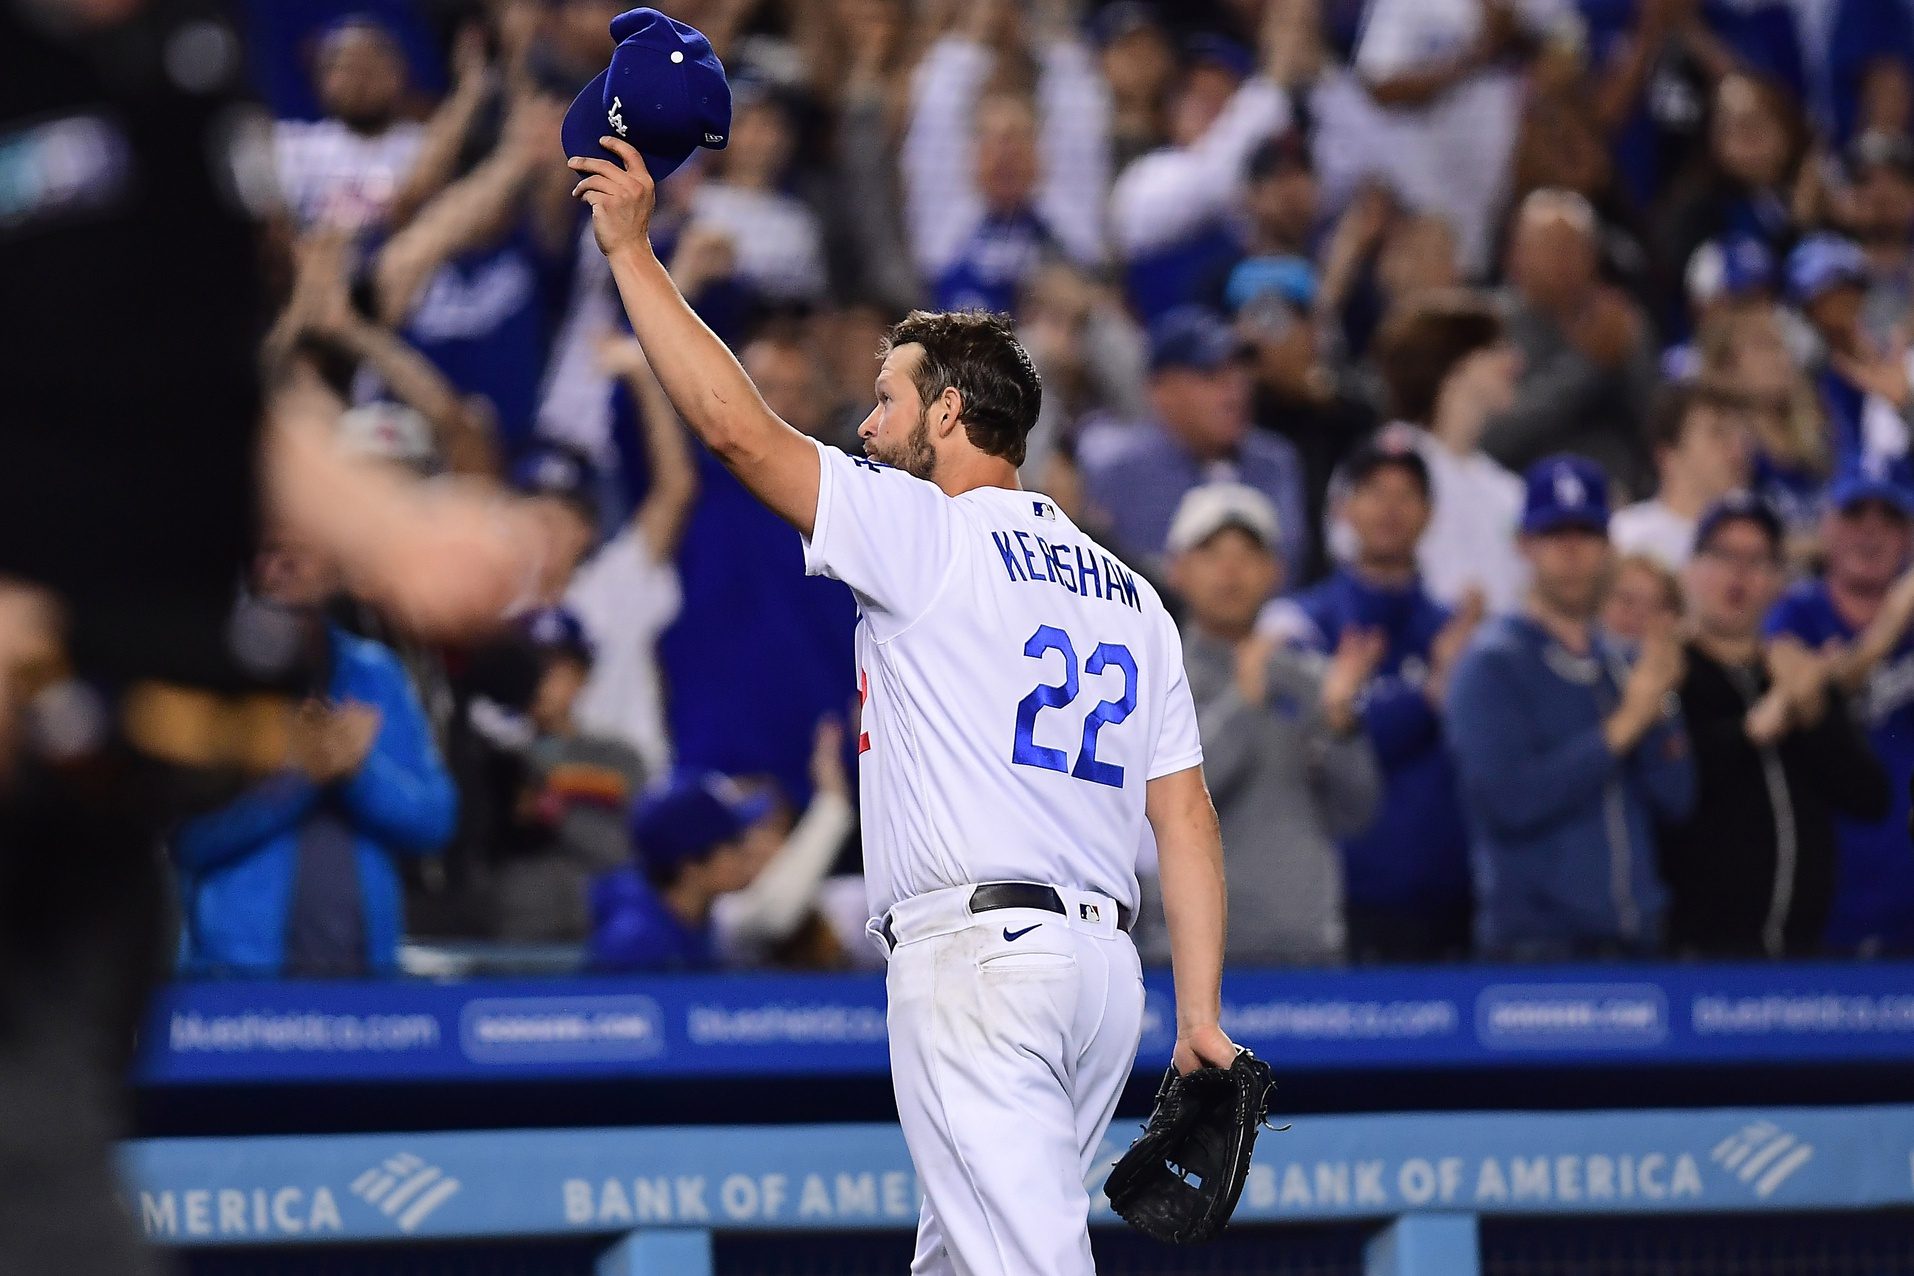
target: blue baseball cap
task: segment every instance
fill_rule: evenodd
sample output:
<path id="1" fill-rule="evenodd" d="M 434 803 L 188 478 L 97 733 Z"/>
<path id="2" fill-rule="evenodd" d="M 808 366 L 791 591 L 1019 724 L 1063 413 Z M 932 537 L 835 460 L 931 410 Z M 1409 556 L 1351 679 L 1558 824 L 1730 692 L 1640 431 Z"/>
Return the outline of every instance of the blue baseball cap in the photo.
<path id="1" fill-rule="evenodd" d="M 1695 250 L 1689 261 L 1685 276 L 1686 289 L 1690 303 L 1702 303 L 1721 297 L 1739 299 L 1772 289 L 1776 281 L 1776 264 L 1773 254 L 1761 240 L 1747 235 L 1735 235 L 1708 241 Z"/>
<path id="2" fill-rule="evenodd" d="M 520 629 L 533 649 L 544 655 L 560 654 L 573 656 L 585 664 L 590 664 L 595 654 L 594 647 L 577 615 L 568 609 L 557 606 L 548 606 L 530 612 L 520 620 Z"/>
<path id="3" fill-rule="evenodd" d="M 639 860 L 654 870 L 671 871 L 706 857 L 716 847 L 735 840 L 771 812 L 772 798 L 767 792 L 747 796 L 734 781 L 715 771 L 687 770 L 641 796 L 632 815 L 631 830 Z"/>
<path id="4" fill-rule="evenodd" d="M 732 98 L 724 70 L 707 38 L 694 28 L 649 8 L 637 8 L 619 15 L 609 26 L 616 45 L 609 67 L 580 92 L 568 110 L 562 127 L 562 142 L 567 157 L 616 158 L 598 144 L 599 136 L 616 135 L 638 149 L 653 180 L 661 180 L 675 170 L 698 148 L 723 149 L 731 126 Z"/>
<path id="5" fill-rule="evenodd" d="M 1172 368 L 1191 368 L 1203 371 L 1213 371 L 1241 357 L 1244 352 L 1243 343 L 1228 323 L 1213 311 L 1203 306 L 1183 305 L 1165 312 L 1150 327 L 1149 371 L 1153 374 Z"/>
<path id="6" fill-rule="evenodd" d="M 1256 58 L 1249 48 L 1234 39 L 1212 32 L 1199 32 L 1189 37 L 1184 44 L 1185 60 L 1190 65 L 1209 64 L 1219 66 L 1240 79 L 1246 79 L 1256 71 Z"/>
<path id="7" fill-rule="evenodd" d="M 507 473 L 511 486 L 525 495 L 551 497 L 577 505 L 594 522 L 597 517 L 597 473 L 595 465 L 584 453 L 567 445 L 539 441 L 518 456 Z"/>
<path id="8" fill-rule="evenodd" d="M 1752 492 L 1741 491 L 1728 494 L 1706 509 L 1697 522 L 1692 549 L 1698 554 L 1705 551 L 1717 530 L 1730 522 L 1748 522 L 1757 526 L 1769 542 L 1776 557 L 1780 557 L 1785 541 L 1785 529 L 1779 514 L 1769 501 Z"/>
<path id="9" fill-rule="evenodd" d="M 1164 21 L 1161 9 L 1149 0 L 1116 0 L 1100 9 L 1090 17 L 1088 25 L 1093 40 L 1100 46 L 1106 46 L 1136 32 L 1146 30 L 1164 31 Z"/>
<path id="10" fill-rule="evenodd" d="M 1602 467 L 1584 457 L 1563 453 L 1534 463 L 1525 473 L 1525 500 L 1521 529 L 1526 534 L 1542 534 L 1569 527 L 1579 527 L 1606 534 L 1609 520 L 1608 483 Z"/>
<path id="11" fill-rule="evenodd" d="M 1314 303 L 1319 288 L 1315 268 L 1303 257 L 1291 255 L 1246 258 L 1231 271 L 1225 290 L 1225 300 L 1232 311 L 1239 311 L 1251 301 L 1268 294 L 1274 294 L 1296 309 L 1308 310 Z"/>
<path id="12" fill-rule="evenodd" d="M 1788 256 L 1786 266 L 1788 292 L 1794 303 L 1806 305 L 1836 287 L 1865 285 L 1867 275 L 1866 257 L 1859 246 L 1845 237 L 1831 234 L 1815 234 L 1804 239 Z"/>
<path id="13" fill-rule="evenodd" d="M 1904 518 L 1914 520 L 1914 494 L 1905 486 L 1884 475 L 1871 474 L 1860 470 L 1851 470 L 1835 479 L 1829 490 L 1829 506 L 1838 512 L 1847 513 L 1866 503 L 1879 503 L 1895 511 Z"/>

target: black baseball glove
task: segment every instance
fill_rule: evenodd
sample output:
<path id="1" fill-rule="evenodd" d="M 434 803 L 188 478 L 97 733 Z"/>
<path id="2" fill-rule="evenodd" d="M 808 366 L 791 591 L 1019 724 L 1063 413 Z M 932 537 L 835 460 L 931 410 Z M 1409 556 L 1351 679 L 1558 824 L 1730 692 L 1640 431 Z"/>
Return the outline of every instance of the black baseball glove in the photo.
<path id="1" fill-rule="evenodd" d="M 1214 1238 L 1226 1225 L 1238 1201 L 1247 1174 L 1255 1138 L 1266 1117 L 1274 1082 L 1270 1067 L 1244 1049 L 1228 1069 L 1206 1065 L 1179 1076 L 1172 1065 L 1165 1076 L 1143 1134 L 1117 1162 L 1106 1180 L 1105 1191 L 1116 1213 L 1144 1234 L 1162 1241 L 1181 1244 L 1201 1243 Z"/>

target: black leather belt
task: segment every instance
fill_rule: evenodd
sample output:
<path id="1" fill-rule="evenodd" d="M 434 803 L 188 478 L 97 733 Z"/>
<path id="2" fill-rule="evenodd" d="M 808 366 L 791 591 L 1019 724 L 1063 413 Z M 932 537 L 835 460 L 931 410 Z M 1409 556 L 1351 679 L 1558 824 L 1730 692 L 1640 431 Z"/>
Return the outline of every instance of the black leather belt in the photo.
<path id="1" fill-rule="evenodd" d="M 1019 882 L 999 882 L 978 885 L 973 889 L 968 902 L 968 910 L 974 914 L 1005 909 L 1022 908 L 1067 915 L 1067 909 L 1058 891 L 1050 885 Z M 1117 902 L 1117 928 L 1123 932 L 1131 932 L 1134 922 L 1134 912 L 1127 906 Z M 880 932 L 891 950 L 896 947 L 891 914 L 887 913 Z M 1086 902 L 1078 905 L 1084 916 L 1079 920 L 1098 921 L 1091 913 L 1099 905 Z"/>

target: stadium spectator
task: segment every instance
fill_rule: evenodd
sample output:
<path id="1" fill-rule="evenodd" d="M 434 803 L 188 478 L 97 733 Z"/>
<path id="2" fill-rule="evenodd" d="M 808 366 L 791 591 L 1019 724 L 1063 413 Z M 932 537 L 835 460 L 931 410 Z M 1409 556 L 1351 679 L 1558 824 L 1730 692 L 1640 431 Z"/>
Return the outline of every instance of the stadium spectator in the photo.
<path id="1" fill-rule="evenodd" d="M 1867 290 L 1862 315 L 1862 328 L 1878 347 L 1887 347 L 1904 328 L 1914 301 L 1914 142 L 1904 133 L 1868 132 L 1854 139 L 1844 155 L 1847 184 L 1836 200 L 1836 218 L 1862 248 L 1867 260 Z"/>
<path id="2" fill-rule="evenodd" d="M 660 637 L 659 656 L 670 695 L 666 707 L 669 735 L 678 765 L 773 779 L 781 791 L 801 803 L 808 797 L 814 732 L 819 718 L 840 713 L 856 690 L 852 647 L 855 607 L 850 591 L 839 582 L 805 575 L 800 538 L 752 496 L 707 449 L 695 456 L 699 492 L 677 558 L 684 602 L 678 620 Z M 823 380 L 824 365 L 801 327 L 774 325 L 742 347 L 740 359 L 769 408 L 796 429 L 816 437 L 832 425 L 827 414 L 841 389 Z M 874 345 L 866 344 L 859 394 L 867 412 L 875 370 Z M 766 659 L 765 624 L 777 627 L 776 659 Z"/>
<path id="3" fill-rule="evenodd" d="M 1388 437 L 1404 441 L 1423 458 L 1431 476 L 1433 507 L 1430 524 L 1419 545 L 1418 560 L 1426 589 L 1440 602 L 1455 607 L 1472 589 L 1480 592 L 1491 612 L 1503 612 L 1520 604 L 1527 571 L 1514 543 L 1522 505 L 1522 481 L 1482 452 L 1478 442 L 1490 416 L 1511 404 L 1520 359 L 1504 339 L 1502 324 L 1492 309 L 1464 291 L 1426 293 L 1389 318 L 1377 338 L 1376 360 L 1394 418 Z"/>
<path id="4" fill-rule="evenodd" d="M 507 474 L 509 481 L 526 499 L 527 505 L 545 528 L 552 551 L 526 603 L 536 606 L 558 603 L 577 570 L 597 541 L 601 516 L 596 468 L 583 453 L 562 444 L 541 442 L 515 459 Z"/>
<path id="5" fill-rule="evenodd" d="M 1357 699 L 1384 653 L 1385 638 L 1374 630 L 1347 630 L 1328 659 L 1253 633 L 1257 615 L 1282 582 L 1277 511 L 1262 492 L 1226 482 L 1194 488 L 1179 503 L 1169 537 L 1171 585 L 1189 606 L 1184 628 L 1184 657 L 1204 747 L 1206 771 L 1223 829 L 1232 917 L 1226 952 L 1231 961 L 1321 964 L 1343 960 L 1345 949 L 1344 892 L 1337 838 L 1361 831 L 1374 815 L 1380 790 L 1375 758 L 1362 728 Z"/>
<path id="6" fill-rule="evenodd" d="M 1151 328 L 1149 397 L 1154 419 L 1132 426 L 1113 426 L 1085 440 L 1079 454 L 1087 500 L 1096 522 L 1108 528 L 1119 551 L 1146 570 L 1162 566 L 1169 532 L 1179 501 L 1193 488 L 1219 480 L 1239 481 L 1261 492 L 1277 509 L 1282 536 L 1275 546 L 1290 579 L 1302 580 L 1310 549 L 1301 461 L 1292 445 L 1271 433 L 1252 429 L 1250 375 L 1243 343 L 1224 321 L 1201 307 L 1184 307 L 1166 314 Z"/>
<path id="7" fill-rule="evenodd" d="M 900 155 L 911 253 L 940 307 L 976 306 L 1003 311 L 1013 310 L 1017 288 L 1047 255 L 1057 254 L 1092 268 L 1103 258 L 1103 203 L 1109 187 L 1110 98 L 1088 47 L 1052 17 L 1028 17 L 1008 0 L 978 0 L 964 15 L 965 29 L 948 32 L 933 43 L 917 67 L 912 88 L 912 113 Z M 1013 87 L 1002 75 L 1004 63 L 1027 55 L 1039 68 L 1034 94 Z"/>
<path id="8" fill-rule="evenodd" d="M 497 143 L 468 173 L 438 192 L 379 251 L 372 271 L 379 318 L 401 331 L 467 395 L 483 395 L 491 404 L 507 455 L 522 448 L 534 427 L 552 319 L 563 311 L 563 266 L 577 248 L 578 215 L 567 199 L 567 169 L 552 163 L 566 102 L 532 89 L 510 97 Z"/>
<path id="9" fill-rule="evenodd" d="M 1508 338 L 1523 358 L 1514 402 L 1492 418 L 1482 436 L 1482 448 L 1506 466 L 1520 469 L 1549 454 L 1571 450 L 1600 462 L 1629 491 L 1641 491 L 1648 482 L 1640 434 L 1658 362 L 1644 316 L 1622 291 L 1601 281 L 1597 269 L 1597 225 L 1592 208 L 1583 197 L 1557 189 L 1532 192 L 1518 208 L 1511 233 Z"/>
<path id="10" fill-rule="evenodd" d="M 1866 257 L 1852 241 L 1821 233 L 1804 239 L 1787 258 L 1788 291 L 1821 342 L 1826 358 L 1816 376 L 1836 473 L 1858 470 L 1871 474 L 1891 474 L 1904 483 L 1914 478 L 1914 463 L 1910 463 L 1908 414 L 1914 411 L 1914 391 L 1910 391 L 1910 358 L 1904 340 L 1886 347 L 1875 344 L 1861 324 L 1868 278 Z"/>
<path id="11" fill-rule="evenodd" d="M 1903 487 L 1885 480 L 1850 475 L 1834 485 L 1825 533 L 1826 571 L 1822 577 L 1798 582 L 1786 592 L 1765 625 L 1769 637 L 1792 636 L 1813 652 L 1832 650 L 1833 685 L 1853 696 L 1875 753 L 1886 772 L 1893 801 L 1887 816 L 1874 822 L 1844 818 L 1837 823 L 1839 862 L 1826 940 L 1834 951 L 1869 955 L 1914 953 L 1914 859 L 1908 851 L 1909 783 L 1914 773 L 1914 575 L 1909 574 L 1914 501 Z"/>
<path id="12" fill-rule="evenodd" d="M 1254 380 L 1252 411 L 1256 424 L 1289 442 L 1302 462 L 1307 528 L 1323 529 L 1330 480 L 1338 465 L 1375 426 L 1374 410 L 1345 387 L 1344 379 L 1324 356 L 1314 313 L 1317 278 L 1305 259 L 1298 257 L 1249 258 L 1232 271 L 1227 291 L 1238 331 L 1251 348 Z M 1316 535 L 1302 581 L 1318 579 L 1327 568 L 1327 545 Z"/>
<path id="13" fill-rule="evenodd" d="M 1763 642 L 1760 628 L 1784 581 L 1784 529 L 1778 516 L 1758 499 L 1742 494 L 1716 503 L 1701 517 L 1687 577 L 1694 621 L 1679 698 L 1694 753 L 1696 803 L 1687 816 L 1659 831 L 1660 865 L 1669 891 L 1668 944 L 1675 954 L 1713 957 L 1794 956 L 1819 953 L 1835 886 L 1835 814 L 1878 820 L 1890 805 L 1886 778 L 1839 693 L 1830 691 L 1826 661 L 1791 635 Z"/>
<path id="14" fill-rule="evenodd" d="M 1280 0 L 1264 8 L 1260 57 L 1227 39 L 1205 34 L 1189 41 L 1181 77 L 1170 95 L 1168 144 L 1134 160 L 1118 175 L 1109 200 L 1111 234 L 1125 269 L 1125 289 L 1133 308 L 1149 323 L 1178 306 L 1199 301 L 1201 289 L 1243 254 L 1241 231 L 1236 223 L 1246 162 L 1260 143 L 1292 126 L 1292 95 L 1307 93 L 1320 64 L 1320 37 L 1312 0 Z"/>
<path id="15" fill-rule="evenodd" d="M 1799 112 L 1776 85 L 1738 69 L 1721 76 L 1713 91 L 1709 114 L 1707 152 L 1683 179 L 1662 195 L 1658 234 L 1661 258 L 1670 263 L 1686 263 L 1702 243 L 1725 236 L 1750 236 L 1777 252 L 1785 249 L 1796 233 L 1792 183 L 1807 139 Z"/>
<path id="16" fill-rule="evenodd" d="M 1781 310 L 1771 304 L 1731 308 L 1711 320 L 1701 333 L 1698 348 L 1700 377 L 1731 385 L 1745 396 L 1756 440 L 1751 487 L 1780 514 L 1788 531 L 1789 563 L 1803 567 L 1818 558 L 1829 449 L 1820 397 L 1790 344 L 1791 329 Z"/>
<path id="17" fill-rule="evenodd" d="M 1774 256 L 1760 240 L 1745 235 L 1709 241 L 1697 248 L 1686 265 L 1682 278 L 1687 306 L 1686 317 L 1696 335 L 1732 314 L 1773 309 L 1778 274 Z M 1661 371 L 1668 380 L 1689 380 L 1700 373 L 1700 351 L 1696 340 L 1672 345 L 1662 353 Z"/>
<path id="18" fill-rule="evenodd" d="M 1099 68 L 1111 95 L 1111 148 L 1114 171 L 1121 172 L 1130 162 L 1156 149 L 1166 138 L 1166 105 L 1177 71 L 1176 52 L 1159 7 L 1148 0 L 1117 0 L 1098 9 L 1092 19 L 1092 30 L 1098 46 Z"/>
<path id="19" fill-rule="evenodd" d="M 1338 516 L 1351 532 L 1355 553 L 1327 581 L 1268 607 L 1258 628 L 1329 657 L 1348 634 L 1380 634 L 1385 649 L 1360 692 L 1360 717 L 1381 771 L 1383 796 L 1371 827 L 1341 840 L 1350 956 L 1358 961 L 1430 961 L 1466 958 L 1471 945 L 1468 839 L 1439 719 L 1451 673 L 1482 615 L 1482 596 L 1474 592 L 1453 612 L 1430 597 L 1420 580 L 1415 552 L 1431 514 L 1431 475 L 1419 454 L 1405 446 L 1369 445 L 1351 456 L 1339 476 Z"/>
<path id="20" fill-rule="evenodd" d="M 313 694 L 291 731 L 288 766 L 219 809 L 187 821 L 172 839 L 184 904 L 183 965 L 194 972 L 252 976 L 345 977 L 392 973 L 403 923 L 397 860 L 434 852 L 452 833 L 458 797 L 432 743 L 428 724 L 393 654 L 378 643 L 353 637 L 325 620 L 321 608 L 339 587 L 335 574 L 314 551 L 283 535 L 261 552 L 256 570 L 257 606 L 281 613 L 287 635 L 302 646 L 311 672 Z"/>
<path id="21" fill-rule="evenodd" d="M 1678 570 L 1685 565 L 1695 545 L 1695 528 L 1701 515 L 1727 494 L 1748 488 L 1752 475 L 1751 457 L 1753 441 L 1742 397 L 1725 386 L 1696 381 L 1666 386 L 1655 403 L 1647 431 L 1660 477 L 1655 496 L 1616 511 L 1609 531 L 1613 544 L 1621 554 L 1645 553 Z"/>
<path id="22" fill-rule="evenodd" d="M 1635 552 L 1618 557 L 1601 606 L 1600 625 L 1602 632 L 1626 652 L 1634 653 L 1649 633 L 1679 623 L 1684 616 L 1686 604 L 1681 582 L 1674 569 L 1658 556 Z"/>
<path id="23" fill-rule="evenodd" d="M 715 969 L 718 959 L 712 913 L 719 896 L 748 886 L 757 867 L 746 844 L 751 831 L 771 813 L 770 794 L 747 795 L 730 779 L 714 772 L 687 771 L 668 779 L 640 798 L 631 825 L 637 860 L 603 875 L 591 887 L 592 932 L 587 951 L 591 968 L 603 972 Z"/>
<path id="24" fill-rule="evenodd" d="M 383 228 L 420 155 L 426 131 L 418 122 L 400 117 L 408 79 L 407 64 L 396 35 L 374 16 L 358 15 L 337 21 L 320 39 L 314 59 L 315 94 L 326 117 L 315 121 L 278 120 L 273 131 L 278 182 L 296 227 L 328 226 L 355 233 Z M 461 76 L 459 102 L 476 95 L 483 85 L 482 74 Z"/>
<path id="25" fill-rule="evenodd" d="M 1070 462 L 1078 435 L 1088 422 L 1103 417 L 1124 421 L 1140 420 L 1147 411 L 1144 388 L 1147 353 L 1144 337 L 1123 308 L 1120 297 L 1074 267 L 1059 261 L 1040 267 L 1029 282 L 1018 315 L 1018 336 L 1031 356 L 1044 388 L 1037 422 L 1026 441 L 1026 459 L 1020 470 L 1030 485 L 1053 496 L 1074 519 L 1081 507 L 1071 490 L 1076 480 Z M 872 346 L 867 343 L 859 351 L 862 358 L 856 412 L 861 422 L 867 392 L 868 354 Z"/>
<path id="26" fill-rule="evenodd" d="M 817 726 L 811 760 L 812 799 L 795 824 L 779 812 L 752 827 L 745 840 L 752 867 L 749 885 L 719 897 L 713 905 L 714 943 L 720 962 L 729 967 L 778 966 L 840 967 L 860 960 L 870 946 L 860 918 L 854 934 L 838 934 L 828 920 L 826 879 L 856 824 L 845 760 L 845 730 L 835 718 L 825 718 Z M 858 894 L 862 899 L 862 878 L 856 878 Z"/>
<path id="27" fill-rule="evenodd" d="M 1505 198 L 1522 94 L 1519 58 L 1560 19 L 1571 16 L 1564 4 L 1427 3 L 1422 0 L 1369 0 L 1351 66 L 1362 89 L 1331 99 L 1336 109 L 1324 111 L 1323 153 L 1363 176 L 1379 172 L 1413 210 L 1439 213 L 1456 231 L 1464 271 L 1473 275 L 1487 266 L 1496 210 Z"/>
<path id="28" fill-rule="evenodd" d="M 737 277 L 758 295 L 774 303 L 822 301 L 827 287 L 823 235 L 816 213 L 798 198 L 781 189 L 796 146 L 795 128 L 788 105 L 771 86 L 747 79 L 733 79 L 733 123 L 725 148 L 700 157 L 707 169 L 689 195 L 689 212 L 693 222 L 722 232 L 733 245 Z"/>
<path id="29" fill-rule="evenodd" d="M 594 879 L 630 861 L 629 817 L 633 796 L 641 790 L 646 765 L 626 742 L 582 729 L 576 710 L 595 665 L 592 645 L 579 618 L 561 608 L 547 608 L 526 617 L 520 626 L 535 665 L 535 683 L 526 717 L 534 736 L 525 750 L 514 815 L 498 860 L 496 935 L 513 941 L 580 942 L 590 934 L 589 891 Z"/>
<path id="30" fill-rule="evenodd" d="M 672 761 L 657 654 L 658 637 L 678 618 L 683 598 L 675 561 L 696 492 L 696 473 L 683 428 L 664 397 L 635 338 L 608 340 L 600 349 L 600 363 L 630 387 L 643 433 L 647 483 L 645 494 L 628 522 L 580 563 L 564 591 L 565 606 L 577 615 L 595 652 L 588 676 L 577 694 L 576 717 L 580 730 L 619 741 L 638 752 L 648 776 L 663 775 Z"/>
<path id="31" fill-rule="evenodd" d="M 1591 461 L 1565 456 L 1540 461 L 1527 472 L 1521 543 L 1534 575 L 1525 611 L 1487 621 L 1453 675 L 1445 725 L 1471 832 L 1477 894 L 1476 929 L 1479 954 L 1493 959 L 1552 960 L 1650 955 L 1660 943 L 1665 896 L 1656 865 L 1654 823 L 1683 818 L 1693 802 L 1693 765 L 1673 694 L 1682 678 L 1682 653 L 1671 624 L 1649 632 L 1631 669 L 1593 624 L 1611 559 L 1606 477 Z"/>

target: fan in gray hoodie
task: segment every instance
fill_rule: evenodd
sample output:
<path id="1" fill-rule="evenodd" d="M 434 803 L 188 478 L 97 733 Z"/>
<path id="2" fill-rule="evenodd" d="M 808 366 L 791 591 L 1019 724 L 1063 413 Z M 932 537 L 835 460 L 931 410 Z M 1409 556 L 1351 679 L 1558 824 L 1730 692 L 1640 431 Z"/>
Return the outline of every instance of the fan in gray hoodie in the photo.
<path id="1" fill-rule="evenodd" d="M 1357 713 L 1356 697 L 1383 653 L 1383 639 L 1374 633 L 1345 633 L 1333 658 L 1280 645 L 1252 633 L 1259 610 L 1281 584 L 1276 512 L 1266 496 L 1243 485 L 1218 483 L 1192 490 L 1182 501 L 1169 533 L 1170 583 L 1188 606 L 1183 625 L 1185 662 L 1202 734 L 1206 772 L 1223 830 L 1230 917 L 1227 960 L 1232 963 L 1333 964 L 1344 956 L 1343 890 L 1338 839 L 1360 833 L 1374 815 L 1381 795 L 1378 767 Z"/>

